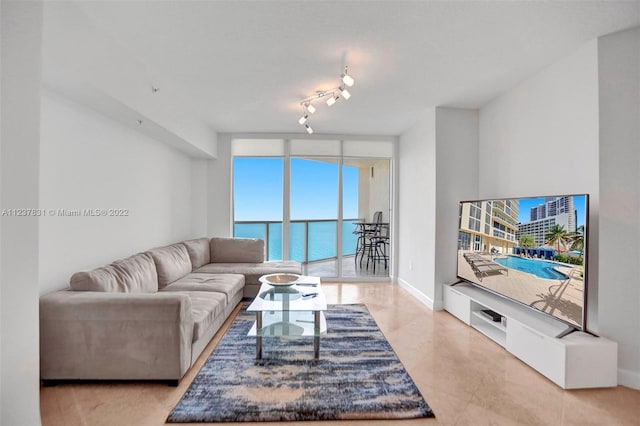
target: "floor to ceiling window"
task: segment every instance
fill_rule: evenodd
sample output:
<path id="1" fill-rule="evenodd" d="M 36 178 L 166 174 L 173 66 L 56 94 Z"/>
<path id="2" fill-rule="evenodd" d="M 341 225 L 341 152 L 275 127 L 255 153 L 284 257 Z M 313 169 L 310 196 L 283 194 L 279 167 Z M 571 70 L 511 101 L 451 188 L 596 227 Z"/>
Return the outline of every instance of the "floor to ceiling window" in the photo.
<path id="1" fill-rule="evenodd" d="M 361 141 L 322 140 L 234 139 L 232 147 L 233 157 L 233 188 L 234 236 L 265 239 L 268 260 L 292 259 L 303 263 L 304 273 L 329 278 L 370 276 L 388 277 L 390 268 L 389 226 L 391 209 L 390 174 L 391 143 L 372 142 L 374 148 Z M 377 240 L 367 239 L 367 251 L 358 253 L 360 223 L 372 221 L 377 210 L 380 214 L 381 232 Z M 359 155 L 344 156 L 345 152 Z"/>
<path id="2" fill-rule="evenodd" d="M 284 260 L 283 253 L 282 235 L 283 213 L 283 169 L 284 159 L 280 157 L 275 158 L 265 157 L 236 157 L 233 162 L 234 214 L 234 236 L 246 238 L 260 238 L 266 242 L 266 259 L 271 260 Z"/>
<path id="3" fill-rule="evenodd" d="M 352 179 L 343 179 L 343 203 L 344 231 L 343 236 L 350 239 L 343 244 L 343 252 L 353 264 L 344 263 L 343 270 L 343 277 L 354 277 L 366 275 L 375 276 L 389 276 L 389 270 L 391 249 L 390 244 L 390 217 L 391 213 L 390 170 L 390 158 L 343 157 L 344 176 L 353 175 Z M 370 231 L 368 235 L 357 234 L 363 229 Z M 370 223 L 363 228 L 358 226 L 364 223 Z M 376 212 L 380 213 L 376 223 Z M 352 195 L 355 187 L 356 196 Z M 357 212 L 356 217 L 350 212 Z"/>
<path id="4" fill-rule="evenodd" d="M 337 245 L 339 159 L 328 157 L 315 158 L 311 157 L 305 158 L 295 157 L 290 159 L 290 259 L 307 263 L 321 261 L 325 263 L 327 276 L 337 276 Z"/>

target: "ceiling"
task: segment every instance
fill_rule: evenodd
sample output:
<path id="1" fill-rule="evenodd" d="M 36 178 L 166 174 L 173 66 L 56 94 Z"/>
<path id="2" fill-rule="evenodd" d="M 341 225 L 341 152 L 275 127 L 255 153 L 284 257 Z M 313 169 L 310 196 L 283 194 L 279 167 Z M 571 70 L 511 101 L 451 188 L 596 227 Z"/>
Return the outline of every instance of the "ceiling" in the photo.
<path id="1" fill-rule="evenodd" d="M 350 100 L 339 102 L 330 108 L 321 102 L 310 123 L 318 133 L 369 135 L 398 135 L 411 126 L 425 109 L 435 106 L 478 108 L 546 66 L 571 53 L 587 42 L 602 35 L 640 25 L 640 2 L 634 1 L 410 1 L 262 1 L 142 1 L 74 2 L 73 6 L 86 22 L 84 31 L 95 32 L 126 53 L 149 77 L 149 82 L 171 96 L 171 108 L 178 114 L 189 113 L 218 132 L 300 132 L 304 130 L 297 122 L 301 112 L 300 101 L 317 91 L 336 86 L 345 63 L 356 80 Z M 46 29 L 66 26 L 65 10 L 46 17 Z M 46 30 L 44 39 L 59 37 L 56 31 Z M 48 3 L 45 8 L 63 8 L 61 3 Z"/>

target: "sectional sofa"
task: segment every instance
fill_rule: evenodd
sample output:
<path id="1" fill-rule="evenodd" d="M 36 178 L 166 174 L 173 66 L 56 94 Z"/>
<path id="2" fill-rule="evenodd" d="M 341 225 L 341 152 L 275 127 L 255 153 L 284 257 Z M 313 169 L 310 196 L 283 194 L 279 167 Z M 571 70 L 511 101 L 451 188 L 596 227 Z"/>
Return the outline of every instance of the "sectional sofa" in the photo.
<path id="1" fill-rule="evenodd" d="M 264 241 L 259 239 L 199 238 L 149 250 L 90 271 L 77 272 L 71 277 L 69 288 L 44 295 L 40 298 L 40 324 L 41 378 L 45 383 L 66 380 L 161 380 L 176 384 L 193 364 L 205 347 L 243 298 L 255 296 L 260 284 L 258 280 L 261 275 L 280 272 L 301 274 L 301 263 L 292 261 L 264 262 Z"/>

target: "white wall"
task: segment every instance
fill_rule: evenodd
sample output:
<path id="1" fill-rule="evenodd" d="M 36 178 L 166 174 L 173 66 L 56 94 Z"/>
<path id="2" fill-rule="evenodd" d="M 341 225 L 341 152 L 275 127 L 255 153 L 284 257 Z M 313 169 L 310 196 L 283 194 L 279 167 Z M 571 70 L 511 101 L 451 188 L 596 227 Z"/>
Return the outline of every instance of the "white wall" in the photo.
<path id="1" fill-rule="evenodd" d="M 0 219 L 0 423 L 2 420 L 2 409 L 5 401 L 2 395 L 2 381 L 4 377 L 2 373 L 3 368 L 2 357 L 2 305 L 2 264 L 4 261 L 2 254 L 2 229 L 3 225 Z M 5 34 L 1 32 L 5 26 L 3 19 L 3 8 L 0 4 L 0 37 L 1 35 L 0 42 L 0 64 L 5 60 L 6 48 L 1 43 L 4 38 L 5 40 Z M 5 81 L 0 81 L 0 126 L 4 119 L 4 115 L 2 115 L 4 100 L 2 96 L 2 85 Z M 0 166 L 2 163 L 2 142 L 4 135 L 0 133 Z M 1 203 L 2 197 L 2 174 L 0 171 L 0 209 L 3 204 Z M 2 75 L 0 72 L 0 80 Z"/>
<path id="2" fill-rule="evenodd" d="M 603 37 L 598 42 L 599 57 L 598 66 L 599 81 L 600 191 L 600 240 L 599 260 L 600 264 L 598 308 L 599 328 L 601 332 L 619 343 L 619 382 L 640 389 L 640 286 L 638 280 L 638 264 L 640 260 L 640 28 Z"/>
<path id="3" fill-rule="evenodd" d="M 208 174 L 209 178 L 208 197 L 208 237 L 228 237 L 233 235 L 232 224 L 231 167 L 232 169 L 231 148 L 231 134 L 218 134 L 217 159 L 209 161 Z"/>
<path id="4" fill-rule="evenodd" d="M 191 213 L 192 211 L 191 228 L 192 234 L 196 236 L 203 237 L 208 236 L 208 202 L 209 180 L 208 182 L 209 173 L 208 169 L 211 162 L 210 160 L 192 159 L 191 166 Z"/>
<path id="5" fill-rule="evenodd" d="M 417 124 L 400 136 L 398 147 L 399 153 L 399 212 L 398 265 L 398 283 L 407 289 L 431 309 L 443 309 L 442 286 L 456 281 L 457 236 L 460 200 L 475 199 L 478 194 L 477 176 L 478 172 L 478 111 L 439 107 L 427 111 Z"/>
<path id="6" fill-rule="evenodd" d="M 373 170 L 373 177 L 371 177 L 371 167 L 368 171 L 369 199 L 369 211 L 372 216 L 375 211 L 382 211 L 383 215 L 383 222 L 389 222 L 390 218 L 390 161 L 389 159 L 375 161 L 372 166 Z"/>
<path id="7" fill-rule="evenodd" d="M 455 282 L 457 274 L 457 247 L 459 223 L 459 201 L 476 199 L 478 195 L 478 111 L 438 107 L 436 111 L 436 216 L 434 309 L 443 308 L 443 285 Z"/>
<path id="8" fill-rule="evenodd" d="M 593 41 L 568 57 L 546 68 L 536 75 L 480 109 L 479 191 L 482 197 L 538 196 L 547 194 L 588 192 L 592 194 L 592 207 L 597 207 L 598 179 L 598 135 L 597 44 Z M 527 176 L 536 173 L 535 178 Z"/>
<path id="9" fill-rule="evenodd" d="M 593 40 L 571 55 L 549 66 L 531 78 L 480 109 L 479 174 L 479 194 L 481 198 L 538 196 L 543 195 L 582 193 L 590 193 L 589 238 L 589 292 L 588 321 L 590 330 L 598 331 L 597 309 L 595 305 L 598 295 L 598 223 L 599 195 L 598 170 L 599 166 L 597 42 Z"/>
<path id="10" fill-rule="evenodd" d="M 364 167 L 359 167 L 358 180 L 358 188 L 365 188 L 368 190 L 363 190 L 359 193 L 358 204 L 358 218 L 364 219 L 365 221 L 369 221 L 373 219 L 373 213 L 369 213 L 371 212 L 370 197 L 371 189 L 369 186 L 370 184 L 371 168 L 368 166 Z"/>
<path id="11" fill-rule="evenodd" d="M 151 139 L 92 110 L 47 90 L 42 96 L 40 170 L 40 207 L 49 210 L 56 210 L 56 215 L 40 218 L 40 293 L 67 287 L 71 273 L 100 266 L 147 249 L 197 236 L 192 231 L 191 160 L 186 155 L 164 144 Z M 125 217 L 63 217 L 58 214 L 57 209 L 127 209 Z"/>
<path id="12" fill-rule="evenodd" d="M 573 54 L 550 66 L 480 110 L 480 159 L 479 176 L 481 197 L 525 196 L 558 193 L 590 193 L 588 323 L 590 329 L 619 343 L 619 384 L 640 388 L 640 297 L 636 269 L 639 260 L 640 180 L 640 131 L 638 124 L 640 117 L 640 43 L 638 29 L 593 40 Z M 529 171 L 539 171 L 537 179 L 527 179 Z"/>
<path id="13" fill-rule="evenodd" d="M 395 252 L 397 259 L 397 279 L 399 284 L 407 289 L 428 306 L 433 308 L 435 291 L 434 287 L 435 267 L 435 231 L 436 207 L 434 201 L 436 197 L 436 149 L 435 108 L 424 111 L 416 124 L 399 136 L 398 147 L 399 166 L 398 175 L 398 211 L 397 248 Z"/>
<path id="14" fill-rule="evenodd" d="M 6 209 L 38 208 L 38 165 L 41 65 L 41 41 L 42 3 L 38 1 L 28 2 L 14 2 L 2 1 L 0 5 L 1 25 L 1 61 L 2 65 L 1 82 L 2 91 L 1 106 L 1 155 L 1 208 Z M 2 216 L 0 220 L 1 244 L 0 355 L 0 425 L 39 425 L 39 347 L 38 308 L 38 221 L 36 217 Z"/>

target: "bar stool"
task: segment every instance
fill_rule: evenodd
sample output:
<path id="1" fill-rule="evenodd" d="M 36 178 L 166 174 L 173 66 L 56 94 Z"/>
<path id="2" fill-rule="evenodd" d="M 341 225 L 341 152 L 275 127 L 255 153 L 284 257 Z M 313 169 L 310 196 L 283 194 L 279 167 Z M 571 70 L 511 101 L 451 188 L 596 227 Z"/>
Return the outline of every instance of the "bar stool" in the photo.
<path id="1" fill-rule="evenodd" d="M 373 222 L 369 223 L 363 222 L 357 223 L 358 227 L 353 233 L 358 236 L 356 246 L 356 252 L 354 260 L 357 265 L 362 268 L 363 259 L 366 254 L 368 259 L 366 265 L 368 269 L 370 259 L 374 258 L 375 248 L 374 242 L 372 239 L 380 235 L 382 216 L 382 211 L 376 211 L 373 216 Z M 360 260 L 358 262 L 358 256 L 360 256 Z"/>
<path id="2" fill-rule="evenodd" d="M 355 258 L 355 262 L 361 269 L 365 255 L 369 258 L 372 254 L 373 247 L 372 242 L 372 238 L 376 236 L 377 234 L 376 228 L 374 224 L 368 223 L 358 223 L 358 229 L 354 232 L 357 236 L 358 234 L 356 251 Z M 358 263 L 358 255 L 360 259 Z M 367 266 L 368 268 L 368 261 Z"/>
<path id="3" fill-rule="evenodd" d="M 370 251 L 371 255 L 368 257 L 367 264 L 368 269 L 369 260 L 371 260 L 373 265 L 373 271 L 375 275 L 376 263 L 383 261 L 384 263 L 385 270 L 389 269 L 388 268 L 388 252 L 387 248 L 389 241 L 389 236 L 378 235 L 371 238 L 371 244 Z"/>
<path id="4" fill-rule="evenodd" d="M 385 271 L 386 269 L 387 271 L 389 258 L 388 254 L 389 236 L 389 231 L 388 224 L 379 223 L 378 225 L 377 232 L 370 240 L 369 254 L 367 264 L 367 269 L 369 264 L 369 260 L 371 260 L 373 267 L 373 272 L 375 275 L 377 262 L 384 262 Z"/>
<path id="5" fill-rule="evenodd" d="M 356 248 L 354 260 L 357 266 L 358 263 L 358 256 L 363 257 L 365 252 L 365 237 L 366 231 L 363 223 L 357 223 L 357 228 L 353 232 L 357 237 Z"/>

